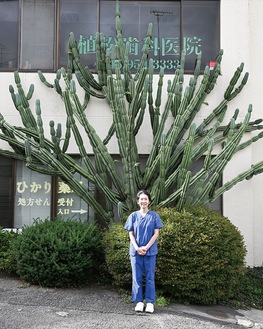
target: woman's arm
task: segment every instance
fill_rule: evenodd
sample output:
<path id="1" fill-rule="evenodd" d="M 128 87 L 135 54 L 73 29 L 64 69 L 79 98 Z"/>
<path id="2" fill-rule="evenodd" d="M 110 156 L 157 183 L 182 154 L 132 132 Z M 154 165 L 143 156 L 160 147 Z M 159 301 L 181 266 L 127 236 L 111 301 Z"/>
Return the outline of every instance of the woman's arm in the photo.
<path id="1" fill-rule="evenodd" d="M 144 249 L 144 247 L 139 247 L 137 244 L 136 240 L 134 236 L 134 232 L 133 231 L 129 231 L 129 237 L 131 241 L 131 242 L 134 247 L 136 251 L 139 255 L 145 255 L 147 250 Z"/>
<path id="2" fill-rule="evenodd" d="M 159 229 L 155 229 L 154 232 L 153 236 L 151 238 L 147 244 L 147 245 L 142 247 L 143 251 L 144 249 L 146 253 L 149 248 L 150 250 L 150 248 L 156 240 L 158 238 L 159 234 Z"/>

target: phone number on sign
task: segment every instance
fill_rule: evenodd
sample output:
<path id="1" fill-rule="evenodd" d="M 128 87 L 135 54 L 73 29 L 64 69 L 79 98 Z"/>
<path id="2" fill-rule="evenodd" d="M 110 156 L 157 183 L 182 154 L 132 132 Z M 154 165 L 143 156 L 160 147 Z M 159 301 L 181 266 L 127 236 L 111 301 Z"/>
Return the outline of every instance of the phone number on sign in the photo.
<path id="1" fill-rule="evenodd" d="M 171 70 L 176 69 L 179 64 L 180 64 L 180 60 L 178 59 L 173 60 L 169 59 L 167 60 L 163 59 L 157 60 L 159 59 L 155 59 L 154 61 L 153 59 L 153 66 L 155 70 L 158 69 L 162 68 L 167 70 Z M 139 58 L 134 60 L 129 60 L 129 69 L 138 69 L 140 62 Z M 114 67 L 114 60 L 112 60 L 111 65 L 113 69 Z M 122 63 L 120 63 L 120 67 L 122 67 Z"/>

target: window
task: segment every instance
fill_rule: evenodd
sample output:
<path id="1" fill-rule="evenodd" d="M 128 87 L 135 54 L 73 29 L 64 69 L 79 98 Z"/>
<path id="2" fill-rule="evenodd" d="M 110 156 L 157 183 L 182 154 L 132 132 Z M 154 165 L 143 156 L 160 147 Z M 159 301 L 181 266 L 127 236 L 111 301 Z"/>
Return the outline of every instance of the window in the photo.
<path id="1" fill-rule="evenodd" d="M 209 1 L 205 0 L 201 1 L 187 0 L 182 1 L 182 33 L 181 48 L 186 50 L 186 70 L 193 71 L 196 57 L 196 53 L 202 52 L 202 66 L 203 68 L 213 62 L 220 49 L 220 27 L 219 12 L 220 10 L 219 5 L 219 1 Z"/>
<path id="2" fill-rule="evenodd" d="M 0 220 L 0 227 L 5 228 L 13 228 L 13 212 L 14 194 L 13 189 L 14 183 L 13 174 L 14 170 L 14 166 L 15 160 L 7 158 L 1 156 L 0 159 L 0 215 L 1 213 Z"/>
<path id="3" fill-rule="evenodd" d="M 219 0 L 182 0 L 180 1 L 120 1 L 122 32 L 126 40 L 130 41 L 130 68 L 136 70 L 143 50 L 143 42 L 146 35 L 149 23 L 153 23 L 153 34 L 150 57 L 154 59 L 154 66 L 157 71 L 163 66 L 166 73 L 173 73 L 179 63 L 182 49 L 186 50 L 185 72 L 193 72 L 197 54 L 202 53 L 203 68 L 215 59 L 220 47 L 219 27 Z M 116 42 L 115 23 L 115 1 L 104 0 L 98 1 L 79 1 L 61 0 L 61 39 L 63 43 L 61 50 L 61 66 L 65 66 L 67 58 L 63 53 L 70 31 L 74 32 L 83 62 L 91 68 L 95 70 L 95 53 L 96 49 L 95 36 L 96 31 L 103 33 L 107 47 L 111 50 L 112 60 L 114 56 L 114 46 Z"/>
<path id="4" fill-rule="evenodd" d="M 7 159 L 0 157 L 0 208 L 1 214 L 0 226 L 20 228 L 24 226 L 32 226 L 34 219 L 58 218 L 65 220 L 72 218 L 84 221 L 94 221 L 94 211 L 64 182 L 60 178 L 46 175 L 30 170 L 25 164 L 25 162 Z M 79 174 L 75 174 L 76 178 L 89 189 L 90 192 L 94 194 L 95 190 L 94 186 L 85 179 L 81 178 Z M 76 160 L 79 165 L 83 165 L 82 161 L 77 155 Z"/>
<path id="5" fill-rule="evenodd" d="M 18 28 L 19 10 L 18 1 L 4 1 L 0 0 L 0 69 L 10 69 L 17 68 L 18 60 Z"/>
<path id="6" fill-rule="evenodd" d="M 16 179 L 15 186 L 15 200 L 13 208 L 14 208 L 14 227 L 19 228 L 23 227 L 24 225 L 29 226 L 33 224 L 34 219 L 41 218 L 39 219 L 43 220 L 50 217 L 51 207 L 51 200 L 52 190 L 51 177 L 31 170 L 25 165 L 25 162 L 20 161 L 16 161 L 16 170 L 15 175 Z"/>
<path id="7" fill-rule="evenodd" d="M 74 33 L 76 40 L 78 40 L 81 55 L 83 54 L 82 58 L 85 62 L 85 64 L 89 64 L 90 68 L 94 68 L 96 64 L 95 47 L 95 41 L 94 37 L 98 31 L 97 20 L 97 0 L 88 0 L 90 1 L 82 0 L 61 0 L 60 21 L 60 67 L 67 67 L 67 46 L 70 32 Z"/>
<path id="8" fill-rule="evenodd" d="M 20 62 L 19 69 L 40 69 L 45 70 L 50 69 L 54 70 L 54 55 L 55 33 L 55 0 L 22 0 L 21 23 L 21 39 Z"/>
<path id="9" fill-rule="evenodd" d="M 114 0 L 0 0 L 0 70 L 13 70 L 18 68 L 22 70 L 48 70 L 53 71 L 62 66 L 67 67 L 67 45 L 70 32 L 74 32 L 84 65 L 88 65 L 92 69 L 96 70 L 96 51 L 95 38 L 97 30 L 104 34 L 107 47 L 111 50 L 112 60 L 114 56 L 113 51 L 116 41 L 115 24 L 115 8 L 116 4 Z M 164 1 L 130 1 L 120 0 L 122 30 L 124 38 L 130 41 L 130 68 L 136 71 L 143 49 L 143 42 L 147 32 L 148 24 L 153 22 L 153 35 L 150 56 L 154 61 L 154 66 L 157 72 L 163 67 L 166 73 L 173 73 L 179 63 L 182 49 L 186 50 L 185 72 L 193 72 L 196 57 L 198 53 L 202 53 L 203 68 L 212 61 L 214 61 L 220 47 L 220 22 L 219 18 L 220 0 L 186 0 Z"/>

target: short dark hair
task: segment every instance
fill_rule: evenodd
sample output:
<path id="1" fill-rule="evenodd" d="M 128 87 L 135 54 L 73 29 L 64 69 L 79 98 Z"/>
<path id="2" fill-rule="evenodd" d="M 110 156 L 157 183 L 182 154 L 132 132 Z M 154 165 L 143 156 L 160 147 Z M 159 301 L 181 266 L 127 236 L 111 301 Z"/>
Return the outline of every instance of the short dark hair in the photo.
<path id="1" fill-rule="evenodd" d="M 138 202 L 140 195 L 144 194 L 147 195 L 150 202 L 152 201 L 150 193 L 146 190 L 140 190 L 137 194 L 136 199 Z"/>

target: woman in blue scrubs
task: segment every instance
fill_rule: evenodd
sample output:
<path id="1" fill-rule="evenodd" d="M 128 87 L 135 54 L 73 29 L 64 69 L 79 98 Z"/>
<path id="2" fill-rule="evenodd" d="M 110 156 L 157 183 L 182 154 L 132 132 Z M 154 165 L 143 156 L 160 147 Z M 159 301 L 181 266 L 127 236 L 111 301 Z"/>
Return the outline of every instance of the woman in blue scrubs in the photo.
<path id="1" fill-rule="evenodd" d="M 145 311 L 148 313 L 154 313 L 154 307 L 153 303 L 156 301 L 155 280 L 155 274 L 156 256 L 158 252 L 157 244 L 157 240 L 159 233 L 159 229 L 163 227 L 162 221 L 157 213 L 148 209 L 151 202 L 150 194 L 144 190 L 140 190 L 137 195 L 137 202 L 141 210 L 132 213 L 128 218 L 123 229 L 129 231 L 130 243 L 130 251 L 129 249 L 132 269 L 132 301 L 137 303 L 135 309 L 136 312 L 143 312 L 145 306 L 143 302 L 146 299 L 146 306 Z M 143 292 L 143 277 L 145 277 L 145 296 Z"/>

